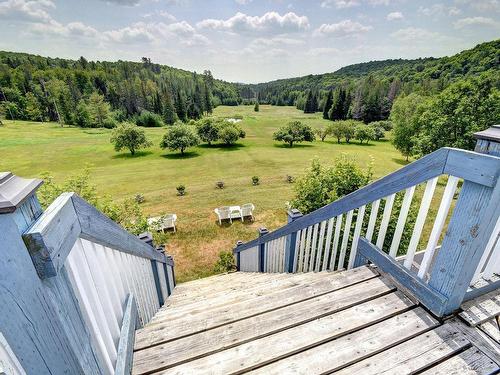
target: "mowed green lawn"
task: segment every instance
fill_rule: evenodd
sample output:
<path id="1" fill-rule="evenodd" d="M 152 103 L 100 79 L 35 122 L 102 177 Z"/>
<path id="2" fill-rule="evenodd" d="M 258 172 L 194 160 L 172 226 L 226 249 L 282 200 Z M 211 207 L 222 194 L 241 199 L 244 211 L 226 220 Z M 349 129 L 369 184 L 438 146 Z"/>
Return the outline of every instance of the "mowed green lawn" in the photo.
<path id="1" fill-rule="evenodd" d="M 382 176 L 401 167 L 406 162 L 388 140 L 360 146 L 357 142 L 337 144 L 333 138 L 308 144 L 299 144 L 291 149 L 272 140 L 272 133 L 290 120 L 300 120 L 314 127 L 320 127 L 328 123 L 320 114 L 306 115 L 292 107 L 275 107 L 260 105 L 260 112 L 253 112 L 253 106 L 218 107 L 213 115 L 224 117 L 239 115 L 245 117 L 240 123 L 248 135 L 238 145 L 228 148 L 202 146 L 190 149 L 186 156 L 160 149 L 159 145 L 165 128 L 146 129 L 147 134 L 154 143 L 153 147 L 132 157 L 126 152 L 116 153 L 109 142 L 110 130 L 100 129 L 61 128 L 58 124 L 4 121 L 5 125 L 0 128 L 0 171 L 11 171 L 19 176 L 35 177 L 48 170 L 58 182 L 82 170 L 87 165 L 91 165 L 93 182 L 97 185 L 100 194 L 108 194 L 117 200 L 140 193 L 145 195 L 144 211 L 149 215 L 176 213 L 178 217 L 178 232 L 168 236 L 167 250 L 176 260 L 176 275 L 181 282 L 213 273 L 213 266 L 221 250 L 232 250 L 237 240 L 249 240 L 255 237 L 259 227 L 264 226 L 271 230 L 286 223 L 286 202 L 292 198 L 293 185 L 286 182 L 285 175 L 300 176 L 316 156 L 325 164 L 333 164 L 335 157 L 343 153 L 353 156 L 363 168 L 374 158 L 374 177 Z M 256 204 L 255 222 L 218 226 L 213 209 L 225 205 L 240 205 L 249 202 Z M 176 196 L 176 187 L 179 183 L 186 185 L 187 195 L 183 197 Z M 250 178 L 255 175 L 260 178 L 261 184 L 253 187 Z M 216 181 L 224 181 L 226 188 L 222 190 L 215 188 Z"/>

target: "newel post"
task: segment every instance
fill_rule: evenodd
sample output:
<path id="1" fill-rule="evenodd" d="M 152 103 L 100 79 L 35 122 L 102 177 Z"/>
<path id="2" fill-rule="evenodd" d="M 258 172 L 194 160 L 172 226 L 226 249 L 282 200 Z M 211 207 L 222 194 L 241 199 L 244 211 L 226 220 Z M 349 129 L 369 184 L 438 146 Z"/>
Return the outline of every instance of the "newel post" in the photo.
<path id="1" fill-rule="evenodd" d="M 265 243 L 261 243 L 259 246 L 259 272 L 264 272 L 265 260 Z M 269 233 L 269 232 L 266 227 L 262 227 L 260 228 L 259 229 L 259 237 L 261 237 Z"/>
<path id="2" fill-rule="evenodd" d="M 236 255 L 236 270 L 239 271 L 240 271 L 241 257 L 241 252 L 237 252 Z M 236 244 L 236 248 L 237 248 L 243 244 L 243 241 L 239 240 Z"/>
<path id="3" fill-rule="evenodd" d="M 290 273 L 294 273 L 294 262 L 296 251 L 296 247 L 297 231 L 290 233 L 286 240 L 285 255 L 285 268 L 286 272 Z M 292 209 L 287 212 L 287 224 L 291 223 L 303 216 L 301 212 L 297 209 Z"/>
<path id="4" fill-rule="evenodd" d="M 435 258 L 429 281 L 429 286 L 447 298 L 447 303 L 441 307 L 440 315 L 447 315 L 458 309 L 463 301 L 487 244 L 496 224 L 500 210 L 500 184 L 497 178 L 496 186 L 490 187 L 469 181 L 465 177 L 463 185 L 439 252 Z M 476 152 L 488 154 L 493 156 L 500 157 L 500 126 L 493 126 L 487 130 L 474 134 L 477 139 Z"/>

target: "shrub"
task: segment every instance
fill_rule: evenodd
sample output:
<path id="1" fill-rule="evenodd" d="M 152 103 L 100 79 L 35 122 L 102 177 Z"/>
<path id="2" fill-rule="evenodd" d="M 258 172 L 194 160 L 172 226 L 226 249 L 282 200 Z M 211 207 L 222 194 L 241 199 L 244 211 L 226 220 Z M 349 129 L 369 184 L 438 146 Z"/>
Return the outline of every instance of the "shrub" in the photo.
<path id="1" fill-rule="evenodd" d="M 291 183 L 295 182 L 295 178 L 294 177 L 290 175 L 286 175 L 286 182 Z"/>
<path id="2" fill-rule="evenodd" d="M 136 125 L 128 123 L 122 123 L 113 130 L 111 135 L 110 142 L 114 144 L 115 151 L 119 151 L 123 149 L 128 149 L 133 156 L 136 151 L 142 148 L 146 148 L 152 146 L 152 144 L 147 138 L 143 129 L 138 128 Z"/>
<path id="3" fill-rule="evenodd" d="M 374 139 L 378 141 L 379 140 L 385 137 L 385 131 L 383 127 L 376 125 L 371 125 L 374 123 L 370 123 L 370 125 L 373 129 L 374 133 Z"/>
<path id="4" fill-rule="evenodd" d="M 273 135 L 273 139 L 287 143 L 291 147 L 293 147 L 293 144 L 305 141 L 310 142 L 315 141 L 315 136 L 313 131 L 310 126 L 306 125 L 299 121 L 292 121 L 285 126 L 278 129 Z"/>
<path id="5" fill-rule="evenodd" d="M 136 194 L 134 198 L 136 203 L 141 204 L 145 202 L 145 198 L 143 194 Z"/>
<path id="6" fill-rule="evenodd" d="M 219 125 L 219 129 L 218 134 L 220 140 L 223 144 L 228 146 L 233 144 L 237 142 L 241 138 L 245 138 L 246 134 L 238 124 L 225 121 Z"/>
<path id="7" fill-rule="evenodd" d="M 330 126 L 326 126 L 315 130 L 316 135 L 320 138 L 323 143 L 326 138 L 327 136 L 331 134 L 331 128 Z"/>
<path id="8" fill-rule="evenodd" d="M 372 122 L 368 125 L 370 125 L 374 127 L 379 127 L 383 128 L 384 131 L 388 131 L 392 130 L 393 126 L 392 122 L 389 120 L 385 120 L 381 121 L 378 121 Z"/>
<path id="9" fill-rule="evenodd" d="M 215 119 L 210 117 L 206 117 L 198 121 L 196 125 L 198 135 L 202 141 L 207 143 L 210 146 L 212 142 L 216 142 L 219 138 L 219 132 L 220 126 L 219 122 Z"/>
<path id="10" fill-rule="evenodd" d="M 214 266 L 215 272 L 220 273 L 235 271 L 236 267 L 233 254 L 229 251 L 221 251 L 219 254 L 219 258 Z"/>
<path id="11" fill-rule="evenodd" d="M 260 180 L 258 176 L 253 176 L 252 179 L 252 183 L 254 186 L 259 185 L 259 182 Z"/>
<path id="12" fill-rule="evenodd" d="M 173 151 L 180 150 L 182 155 L 186 149 L 193 146 L 197 146 L 200 142 L 200 140 L 194 128 L 190 126 L 180 123 L 171 127 L 164 136 L 161 143 L 160 142 L 160 147 L 164 149 L 167 148 Z"/>
<path id="13" fill-rule="evenodd" d="M 145 110 L 140 113 L 140 114 L 136 119 L 136 125 L 146 127 L 162 127 L 164 124 L 161 116 L 157 114 Z"/>
<path id="14" fill-rule="evenodd" d="M 254 111 L 257 112 L 259 112 L 259 104 L 260 103 L 256 102 L 254 107 Z"/>
<path id="15" fill-rule="evenodd" d="M 363 141 L 366 141 L 367 143 L 375 138 L 375 133 L 374 129 L 370 126 L 362 124 L 360 124 L 355 127 L 354 137 L 359 140 L 360 143 L 363 143 Z"/>
<path id="16" fill-rule="evenodd" d="M 181 184 L 176 187 L 178 197 L 179 196 L 184 196 L 186 193 L 186 187 L 182 184 Z"/>
<path id="17" fill-rule="evenodd" d="M 291 202 L 291 206 L 300 210 L 303 214 L 307 214 L 332 202 L 339 198 L 356 190 L 367 184 L 372 177 L 371 166 L 368 167 L 366 172 L 360 169 L 353 159 L 349 159 L 344 155 L 336 159 L 333 167 L 323 167 L 317 159 L 313 160 L 312 164 L 304 176 L 298 179 L 294 187 L 295 197 Z"/>
<path id="18" fill-rule="evenodd" d="M 216 188 L 221 189 L 223 189 L 225 185 L 223 181 L 219 181 L 217 182 L 216 183 Z"/>
<path id="19" fill-rule="evenodd" d="M 106 119 L 105 119 L 102 124 L 104 128 L 111 129 L 115 128 L 117 126 L 117 122 L 112 118 L 111 117 Z"/>

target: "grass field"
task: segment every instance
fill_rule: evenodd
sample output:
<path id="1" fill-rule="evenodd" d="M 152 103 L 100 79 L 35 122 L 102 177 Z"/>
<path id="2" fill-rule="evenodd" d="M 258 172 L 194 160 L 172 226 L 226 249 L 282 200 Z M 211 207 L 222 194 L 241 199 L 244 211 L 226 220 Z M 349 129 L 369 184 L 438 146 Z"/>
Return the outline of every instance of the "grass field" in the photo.
<path id="1" fill-rule="evenodd" d="M 219 107 L 214 111 L 216 116 L 231 117 L 238 114 L 244 117 L 241 124 L 248 136 L 232 148 L 203 145 L 192 149 L 184 156 L 160 149 L 158 145 L 165 129 L 145 129 L 155 146 L 133 157 L 126 153 L 116 153 L 109 142 L 110 130 L 100 129 L 61 128 L 58 124 L 4 121 L 5 126 L 0 127 L 0 171 L 10 171 L 22 177 L 35 177 L 48 170 L 58 182 L 91 164 L 93 180 L 101 194 L 108 194 L 117 200 L 140 193 L 145 195 L 144 211 L 149 215 L 176 213 L 178 217 L 178 233 L 168 236 L 167 250 L 176 260 L 176 276 L 181 282 L 213 273 L 213 265 L 220 251 L 232 249 L 237 240 L 248 240 L 254 238 L 259 227 L 264 226 L 271 230 L 287 222 L 285 204 L 291 198 L 293 185 L 286 182 L 285 175 L 300 176 L 315 156 L 326 164 L 332 164 L 335 157 L 343 153 L 353 156 L 363 168 L 373 157 L 375 177 L 379 177 L 397 169 L 407 163 L 388 141 L 372 142 L 368 145 L 337 143 L 333 139 L 295 146 L 291 149 L 272 140 L 273 131 L 290 120 L 298 119 L 314 127 L 319 127 L 328 123 L 320 114 L 306 115 L 292 107 L 274 107 L 261 105 L 259 113 L 253 112 L 253 106 Z M 232 226 L 218 227 L 213 209 L 223 205 L 243 204 L 251 201 L 256 207 L 256 220 L 252 223 L 235 222 Z M 187 196 L 177 197 L 175 187 L 180 184 L 186 185 Z M 215 181 L 225 181 L 226 189 L 215 189 Z M 260 185 L 252 186 L 251 178 L 255 175 L 260 177 Z"/>

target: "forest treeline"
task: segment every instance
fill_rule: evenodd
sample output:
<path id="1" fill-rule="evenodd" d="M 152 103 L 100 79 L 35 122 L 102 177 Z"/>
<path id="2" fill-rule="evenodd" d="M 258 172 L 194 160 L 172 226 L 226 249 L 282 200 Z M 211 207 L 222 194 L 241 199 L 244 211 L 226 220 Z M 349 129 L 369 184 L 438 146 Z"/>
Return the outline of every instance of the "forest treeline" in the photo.
<path id="1" fill-rule="evenodd" d="M 234 85 L 214 78 L 208 69 L 200 74 L 153 63 L 149 58 L 142 58 L 142 62 L 100 62 L 88 61 L 83 57 L 77 60 L 50 58 L 21 53 L 0 52 L 0 101 L 4 117 L 8 118 L 39 121 L 53 121 L 86 127 L 112 126 L 116 123 L 139 116 L 143 112 L 149 112 L 161 116 L 164 123 L 171 124 L 178 120 L 199 119 L 204 113 L 210 113 L 214 107 L 221 104 L 228 105 L 238 105 L 241 99 Z"/>
<path id="2" fill-rule="evenodd" d="M 215 79 L 208 69 L 200 74 L 153 63 L 150 59 L 145 57 L 139 62 L 100 62 L 88 61 L 82 57 L 78 60 L 50 58 L 21 53 L 0 52 L 0 110 L 5 118 L 41 121 L 54 121 L 86 127 L 113 127 L 119 122 L 130 120 L 140 124 L 142 119 L 151 120 L 152 115 L 161 118 L 161 122 L 153 118 L 153 122 L 171 124 L 178 120 L 198 119 L 218 105 L 237 105 L 243 103 L 256 103 L 278 105 L 293 105 L 307 113 L 323 111 L 323 117 L 332 120 L 355 119 L 366 123 L 388 119 L 396 97 L 412 94 L 431 96 L 440 93 L 456 82 L 484 74 L 498 74 L 500 63 L 500 39 L 485 43 L 450 57 L 407 60 L 400 59 L 369 62 L 347 66 L 333 73 L 320 74 L 256 84 L 231 83 Z"/>
<path id="3" fill-rule="evenodd" d="M 473 48 L 449 57 L 408 60 L 401 59 L 378 61 L 351 65 L 340 69 L 336 72 L 274 81 L 252 85 L 238 85 L 243 101 L 254 100 L 257 96 L 260 104 L 293 105 L 307 113 L 322 111 L 325 117 L 334 120 L 352 119 L 368 122 L 385 120 L 389 117 L 395 97 L 412 93 L 428 96 L 439 93 L 455 82 L 487 72 L 498 74 L 500 63 L 500 39 L 480 44 Z"/>

